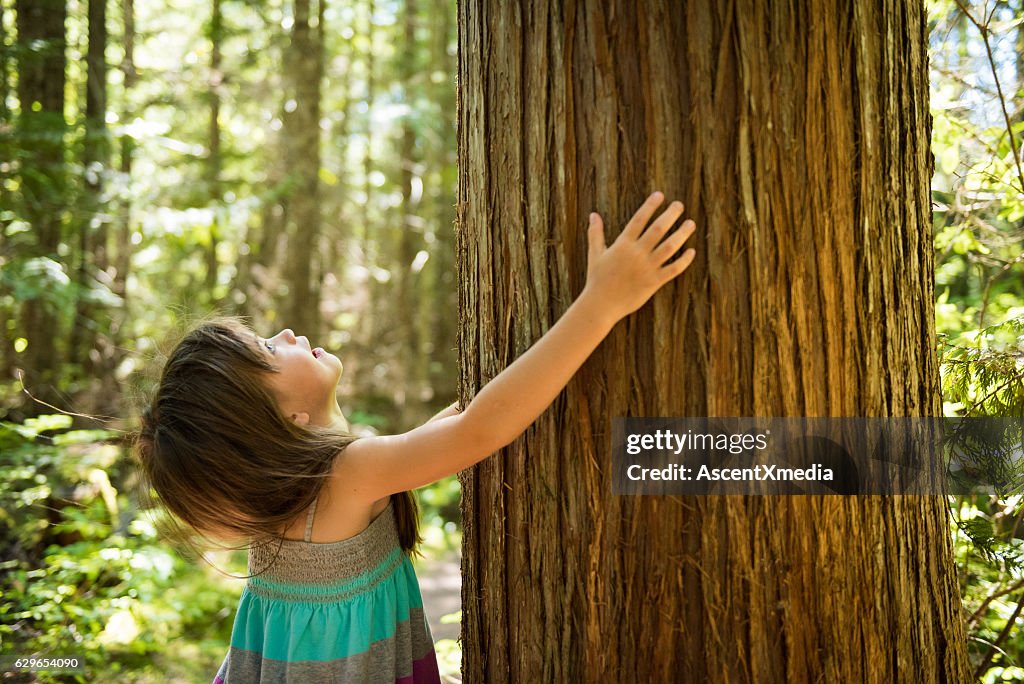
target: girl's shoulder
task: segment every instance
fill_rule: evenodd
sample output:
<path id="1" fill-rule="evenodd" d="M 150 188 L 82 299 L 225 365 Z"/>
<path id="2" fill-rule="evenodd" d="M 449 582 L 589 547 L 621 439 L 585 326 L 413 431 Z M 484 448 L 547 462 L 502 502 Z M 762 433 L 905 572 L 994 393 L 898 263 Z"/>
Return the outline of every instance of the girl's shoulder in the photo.
<path id="1" fill-rule="evenodd" d="M 325 481 L 312 505 L 299 513 L 284 532 L 285 541 L 304 541 L 307 520 L 312 512 L 312 528 L 309 540 L 314 544 L 330 544 L 351 539 L 367 528 L 387 507 L 391 497 L 370 500 L 359 496 L 357 487 L 352 487 L 345 475 L 344 468 L 339 465 L 344 459 L 339 458 L 330 477 Z"/>
<path id="2" fill-rule="evenodd" d="M 343 478 L 333 476 L 326 481 L 319 494 L 315 506 L 310 541 L 314 543 L 333 543 L 353 538 L 365 530 L 387 507 L 391 496 L 369 501 L 362 499 L 344 486 Z M 308 508 L 294 520 L 284 535 L 285 540 L 303 540 L 309 512 Z"/>

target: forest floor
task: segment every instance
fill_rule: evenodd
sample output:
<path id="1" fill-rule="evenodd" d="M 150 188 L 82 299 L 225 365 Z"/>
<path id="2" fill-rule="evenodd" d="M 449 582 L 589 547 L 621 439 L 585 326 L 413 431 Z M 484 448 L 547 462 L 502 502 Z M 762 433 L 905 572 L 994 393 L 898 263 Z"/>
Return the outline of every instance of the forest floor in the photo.
<path id="1" fill-rule="evenodd" d="M 432 635 L 435 641 L 442 639 L 458 639 L 460 630 L 459 622 L 440 623 L 442 617 L 461 610 L 461 576 L 460 572 L 461 554 L 456 550 L 446 552 L 443 556 L 428 556 L 420 561 L 416 569 L 425 608 Z"/>

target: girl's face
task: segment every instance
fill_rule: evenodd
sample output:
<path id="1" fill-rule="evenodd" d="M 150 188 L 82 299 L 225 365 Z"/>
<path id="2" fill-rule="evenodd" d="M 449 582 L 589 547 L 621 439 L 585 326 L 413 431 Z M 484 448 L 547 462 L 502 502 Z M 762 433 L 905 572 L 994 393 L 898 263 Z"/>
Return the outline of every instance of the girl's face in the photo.
<path id="1" fill-rule="evenodd" d="M 275 396 L 282 411 L 301 424 L 321 425 L 325 426 L 331 423 L 337 410 L 336 388 L 344 367 L 338 357 L 319 348 L 311 348 L 306 336 L 296 336 L 291 329 L 285 329 L 270 338 L 257 338 L 257 342 L 269 361 L 278 371 L 269 375 L 269 388 Z"/>

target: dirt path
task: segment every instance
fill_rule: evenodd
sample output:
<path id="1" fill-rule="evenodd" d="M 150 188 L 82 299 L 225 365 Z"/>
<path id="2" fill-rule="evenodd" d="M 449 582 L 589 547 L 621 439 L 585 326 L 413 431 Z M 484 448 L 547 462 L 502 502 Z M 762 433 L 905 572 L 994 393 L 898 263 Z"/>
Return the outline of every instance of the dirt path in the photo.
<path id="1" fill-rule="evenodd" d="M 441 639 L 458 639 L 460 631 L 459 623 L 441 624 L 440 619 L 444 616 L 459 611 L 461 607 L 461 593 L 460 554 L 456 549 L 441 556 L 434 555 L 419 559 L 416 565 L 416 572 L 418 577 L 425 610 L 433 638 L 435 642 Z"/>

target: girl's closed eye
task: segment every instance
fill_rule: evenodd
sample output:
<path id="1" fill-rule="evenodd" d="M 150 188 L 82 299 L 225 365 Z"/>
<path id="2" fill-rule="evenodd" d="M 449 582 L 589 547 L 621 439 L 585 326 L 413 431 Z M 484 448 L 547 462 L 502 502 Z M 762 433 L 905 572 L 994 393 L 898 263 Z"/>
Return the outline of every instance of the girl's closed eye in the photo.
<path id="1" fill-rule="evenodd" d="M 268 340 L 264 340 L 264 345 L 272 354 L 274 353 L 276 348 L 274 344 Z"/>

